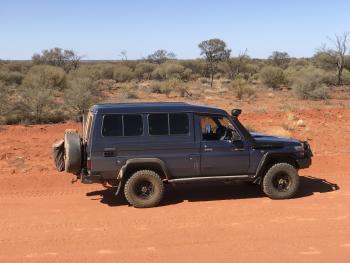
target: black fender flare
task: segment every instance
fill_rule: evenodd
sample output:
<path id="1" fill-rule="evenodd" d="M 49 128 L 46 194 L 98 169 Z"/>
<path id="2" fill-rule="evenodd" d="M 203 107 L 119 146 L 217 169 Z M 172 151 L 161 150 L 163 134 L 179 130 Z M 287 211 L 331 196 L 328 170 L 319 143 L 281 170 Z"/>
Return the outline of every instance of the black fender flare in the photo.
<path id="1" fill-rule="evenodd" d="M 131 158 L 133 159 L 128 159 L 125 163 L 121 168 L 117 176 L 118 181 L 119 180 L 121 180 L 124 178 L 125 174 L 128 169 L 129 168 L 134 165 L 141 165 L 139 166 L 145 165 L 147 168 L 147 165 L 157 165 L 162 171 L 165 177 L 164 179 L 168 180 L 170 177 L 169 178 L 169 173 L 167 169 L 164 161 L 158 158 Z"/>
<path id="2" fill-rule="evenodd" d="M 263 172 L 269 162 L 274 159 L 279 159 L 289 163 L 291 163 L 286 160 L 294 160 L 292 161 L 296 163 L 292 166 L 298 165 L 297 164 L 295 157 L 294 157 L 292 152 L 266 152 L 261 159 L 261 160 L 257 168 L 254 178 L 258 178 L 262 176 L 263 176 Z"/>

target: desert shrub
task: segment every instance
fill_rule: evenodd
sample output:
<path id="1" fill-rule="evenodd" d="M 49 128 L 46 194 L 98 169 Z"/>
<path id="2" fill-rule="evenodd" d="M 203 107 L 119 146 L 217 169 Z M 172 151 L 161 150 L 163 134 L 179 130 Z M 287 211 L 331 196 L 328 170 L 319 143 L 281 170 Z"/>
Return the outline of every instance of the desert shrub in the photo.
<path id="1" fill-rule="evenodd" d="M 260 78 L 263 83 L 267 86 L 274 89 L 278 88 L 283 84 L 286 82 L 285 77 L 282 69 L 278 67 L 272 66 L 267 66 L 263 68 L 262 69 L 260 73 Z"/>
<path id="2" fill-rule="evenodd" d="M 128 67 L 123 65 L 121 65 L 116 67 L 115 67 L 113 71 L 113 79 L 119 82 L 124 82 L 132 80 L 135 76 L 131 68 Z"/>
<path id="3" fill-rule="evenodd" d="M 21 84 L 24 77 L 24 74 L 20 73 L 22 72 L 14 71 L 9 71 L 5 69 L 1 69 L 3 70 L 0 70 L 0 81 L 1 81 L 7 85 L 11 85 L 14 84 L 19 85 Z"/>
<path id="4" fill-rule="evenodd" d="M 113 65 L 109 64 L 97 64 L 95 65 L 83 65 L 79 68 L 76 70 L 70 72 L 69 75 L 71 79 L 74 78 L 88 78 L 92 81 L 96 81 L 102 79 L 113 79 L 113 73 L 114 69 Z"/>
<path id="5" fill-rule="evenodd" d="M 113 65 L 109 64 L 99 64 L 95 66 L 91 69 L 95 69 L 96 70 L 98 74 L 98 78 L 101 79 L 113 79 L 113 75 L 114 69 Z"/>
<path id="6" fill-rule="evenodd" d="M 136 77 L 140 80 L 142 79 L 149 80 L 151 77 L 152 72 L 153 72 L 156 67 L 156 65 L 152 63 L 146 62 L 141 62 L 136 65 L 135 72 Z"/>
<path id="7" fill-rule="evenodd" d="M 335 85 L 337 81 L 336 74 L 334 71 L 328 71 L 318 68 L 313 67 L 315 66 L 307 66 L 305 67 L 291 67 L 287 68 L 284 72 L 288 85 L 292 86 L 295 81 L 299 79 L 300 76 L 311 74 L 315 74 L 313 73 L 317 71 L 320 79 L 320 83 L 328 85 Z"/>
<path id="8" fill-rule="evenodd" d="M 37 89 L 37 86 L 41 86 L 45 89 L 57 90 L 61 90 L 65 88 L 66 84 L 66 77 L 65 73 L 62 68 L 46 65 L 41 65 L 37 66 L 33 66 L 26 75 L 23 80 L 23 85 L 28 88 Z"/>
<path id="9" fill-rule="evenodd" d="M 27 112 L 32 116 L 36 124 L 42 122 L 42 118 L 44 113 L 54 107 L 53 97 L 53 93 L 52 89 L 51 89 L 46 86 L 42 85 L 43 82 L 41 74 L 33 74 L 24 82 L 24 86 L 22 92 L 22 99 L 24 104 L 27 108 Z"/>
<path id="10" fill-rule="evenodd" d="M 190 68 L 186 68 L 182 73 L 182 77 L 181 75 L 182 80 L 187 81 L 191 80 L 189 79 L 194 79 L 192 74 L 192 70 Z"/>
<path id="11" fill-rule="evenodd" d="M 236 98 L 240 100 L 245 99 L 252 99 L 256 97 L 256 89 L 247 82 L 248 81 L 242 80 L 236 80 L 232 82 L 232 87 L 234 91 Z"/>
<path id="12" fill-rule="evenodd" d="M 196 79 L 200 77 L 205 75 L 206 69 L 206 64 L 205 60 L 201 59 L 197 59 L 193 60 L 181 60 L 179 63 L 187 69 L 187 68 L 191 70 L 193 75 L 192 78 L 192 79 Z"/>
<path id="13" fill-rule="evenodd" d="M 64 71 L 68 73 L 69 71 L 77 69 L 80 65 L 81 56 L 80 56 L 75 52 L 72 50 L 65 50 L 56 47 L 49 50 L 43 50 L 41 54 L 37 54 L 37 53 L 32 56 L 32 60 L 35 65 L 45 64 L 60 67 L 64 69 Z"/>
<path id="14" fill-rule="evenodd" d="M 169 79 L 171 80 L 161 81 L 156 81 L 152 82 L 150 86 L 151 92 L 160 94 L 164 94 L 168 96 L 169 96 L 172 91 L 180 91 L 180 87 L 182 83 L 180 80 L 176 79 Z"/>
<path id="15" fill-rule="evenodd" d="M 350 71 L 346 69 L 344 69 L 342 78 L 343 84 L 348 85 L 350 85 Z"/>
<path id="16" fill-rule="evenodd" d="M 200 83 L 205 84 L 210 84 L 210 80 L 208 78 L 202 77 L 198 79 L 200 82 Z"/>
<path id="17" fill-rule="evenodd" d="M 296 93 L 299 98 L 302 99 L 321 100 L 329 98 L 328 88 L 323 82 L 323 71 L 319 69 L 309 69 L 302 72 L 294 81 L 293 86 L 292 86 Z"/>
<path id="18" fill-rule="evenodd" d="M 68 110 L 78 115 L 80 115 L 90 107 L 94 103 L 97 101 L 97 96 L 94 96 L 93 84 L 90 79 L 86 78 L 76 78 L 69 81 L 68 87 L 65 91 L 64 96 L 64 101 L 66 106 Z"/>
<path id="19" fill-rule="evenodd" d="M 270 57 L 268 58 L 271 64 L 272 64 L 275 66 L 276 66 L 280 67 L 284 69 L 287 68 L 289 63 L 291 59 L 288 53 L 286 52 L 284 52 L 274 51 Z"/>
<path id="20" fill-rule="evenodd" d="M 182 65 L 174 63 L 164 63 L 166 78 L 167 79 L 181 79 L 182 77 L 182 75 L 185 69 Z"/>
<path id="21" fill-rule="evenodd" d="M 185 67 L 180 64 L 172 62 L 166 62 L 162 64 L 161 64 L 156 67 L 152 73 L 152 78 L 159 80 L 180 79 L 182 79 L 187 80 L 189 76 L 192 72 L 188 70 L 186 71 Z"/>

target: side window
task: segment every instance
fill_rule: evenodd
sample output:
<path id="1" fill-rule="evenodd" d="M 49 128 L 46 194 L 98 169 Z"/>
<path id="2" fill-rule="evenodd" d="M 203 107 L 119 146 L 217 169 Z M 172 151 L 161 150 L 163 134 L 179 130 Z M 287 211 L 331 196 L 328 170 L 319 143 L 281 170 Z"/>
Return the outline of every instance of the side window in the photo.
<path id="1" fill-rule="evenodd" d="M 214 140 L 236 140 L 240 138 L 239 134 L 228 118 L 224 116 L 206 115 L 208 116 L 200 116 L 200 120 L 202 133 L 202 139 L 207 141 Z"/>
<path id="2" fill-rule="evenodd" d="M 110 115 L 105 115 L 103 119 L 102 130 L 102 135 L 105 136 L 139 136 L 143 134 L 143 126 L 142 117 L 141 115 L 133 114 L 128 115 L 114 114 L 108 114 Z"/>
<path id="3" fill-rule="evenodd" d="M 141 115 L 125 115 L 123 116 L 124 132 L 124 136 L 137 136 L 142 135 L 143 131 L 143 126 L 142 119 Z"/>
<path id="4" fill-rule="evenodd" d="M 102 131 L 102 135 L 105 136 L 121 136 L 123 135 L 122 120 L 122 115 L 116 114 L 112 114 L 110 115 L 105 115 L 103 119 Z"/>
<path id="5" fill-rule="evenodd" d="M 179 114 L 169 114 L 170 132 L 171 135 L 188 134 L 189 132 L 189 122 L 188 115 L 186 114 L 181 113 Z"/>
<path id="6" fill-rule="evenodd" d="M 169 131 L 168 122 L 168 114 L 151 114 L 148 116 L 149 130 L 149 134 L 152 135 L 168 135 L 168 129 Z"/>

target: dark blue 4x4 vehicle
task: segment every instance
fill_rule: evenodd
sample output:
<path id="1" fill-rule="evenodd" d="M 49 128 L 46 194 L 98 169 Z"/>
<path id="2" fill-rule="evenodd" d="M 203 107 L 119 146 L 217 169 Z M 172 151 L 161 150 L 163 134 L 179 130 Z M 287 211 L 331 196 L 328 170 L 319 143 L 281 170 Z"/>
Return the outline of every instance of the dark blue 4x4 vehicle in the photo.
<path id="1" fill-rule="evenodd" d="M 150 207 L 158 205 L 162 199 L 164 190 L 164 184 L 182 182 L 243 180 L 261 185 L 263 191 L 270 197 L 274 199 L 291 198 L 297 191 L 299 184 L 298 170 L 310 166 L 312 154 L 309 143 L 296 140 L 248 132 L 238 119 L 241 110 L 232 110 L 231 115 L 221 109 L 184 103 L 127 103 L 125 104 L 101 104 L 93 106 L 90 110 L 86 118 L 82 139 L 76 131 L 69 130 L 65 132 L 64 148 L 62 142 L 62 159 L 66 171 L 77 175 L 86 183 L 108 183 L 123 191 L 128 202 L 135 207 Z"/>

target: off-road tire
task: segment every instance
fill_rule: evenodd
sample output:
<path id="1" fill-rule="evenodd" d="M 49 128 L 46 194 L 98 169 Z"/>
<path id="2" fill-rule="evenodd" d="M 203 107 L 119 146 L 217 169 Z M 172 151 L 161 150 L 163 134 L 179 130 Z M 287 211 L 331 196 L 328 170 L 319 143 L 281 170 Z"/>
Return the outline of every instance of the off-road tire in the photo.
<path id="1" fill-rule="evenodd" d="M 164 190 L 164 185 L 161 178 L 156 172 L 149 170 L 139 170 L 132 175 L 126 182 L 124 187 L 124 191 L 125 197 L 129 204 L 137 208 L 145 208 L 154 207 L 158 205 L 163 198 Z M 152 189 L 151 193 L 146 197 L 141 195 L 139 188 L 143 185 L 151 185 Z"/>
<path id="2" fill-rule="evenodd" d="M 65 170 L 66 172 L 75 174 L 79 174 L 81 170 L 82 152 L 81 142 L 80 137 L 77 131 L 73 130 L 67 130 L 65 131 L 64 142 L 64 148 Z"/>
<path id="3" fill-rule="evenodd" d="M 268 196 L 273 199 L 287 199 L 293 197 L 296 193 L 298 189 L 299 185 L 299 177 L 298 172 L 296 168 L 290 164 L 286 163 L 277 163 L 270 168 L 267 172 L 263 179 L 262 185 L 262 189 L 264 193 Z M 283 178 L 287 178 L 288 183 L 286 188 L 282 189 L 280 181 L 281 176 Z M 282 181 L 282 185 L 285 183 Z"/>

